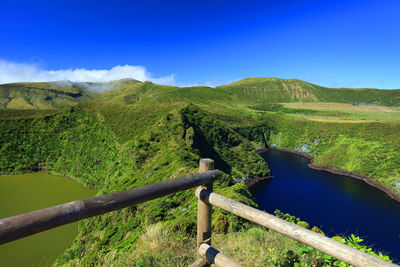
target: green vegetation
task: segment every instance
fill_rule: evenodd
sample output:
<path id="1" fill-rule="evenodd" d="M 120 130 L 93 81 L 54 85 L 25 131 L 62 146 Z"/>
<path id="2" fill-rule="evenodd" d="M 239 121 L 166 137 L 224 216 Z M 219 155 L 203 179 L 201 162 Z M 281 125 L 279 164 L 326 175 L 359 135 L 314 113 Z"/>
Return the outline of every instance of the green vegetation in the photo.
<path id="1" fill-rule="evenodd" d="M 280 114 L 267 113 L 262 115 L 262 119 L 269 130 L 267 144 L 290 149 L 306 153 L 315 157 L 314 163 L 319 165 L 341 169 L 351 172 L 362 174 L 381 184 L 385 188 L 389 190 L 395 191 L 396 185 L 399 181 L 400 173 L 400 140 L 397 135 L 400 131 L 400 124 L 391 122 L 364 122 L 352 123 L 330 122 L 318 122 L 306 119 Z"/>
<path id="2" fill-rule="evenodd" d="M 351 266 L 340 260 L 336 259 L 313 248 L 308 246 L 303 246 L 297 250 L 297 254 L 292 252 L 287 254 L 291 256 L 291 263 L 298 266 Z M 380 252 L 376 253 L 370 248 L 364 245 L 362 245 L 363 239 L 353 234 L 352 233 L 349 237 L 335 236 L 331 238 L 335 240 L 352 247 L 382 259 L 392 262 L 388 256 L 384 255 Z M 277 209 L 274 215 L 292 223 L 295 223 L 305 228 L 309 228 L 309 223 L 302 221 L 298 218 L 287 213 L 283 213 Z M 318 233 L 324 234 L 317 226 L 313 226 L 311 230 Z M 276 261 L 275 264 L 280 265 L 283 263 L 280 261 Z M 303 261 L 299 260 L 302 259 Z"/>
<path id="3" fill-rule="evenodd" d="M 307 117 L 314 120 L 325 121 L 334 119 L 342 121 L 379 121 L 400 122 L 400 111 L 395 107 L 391 107 L 368 105 L 355 105 L 340 103 L 322 103 L 284 103 L 281 105 L 285 107 L 284 113 L 292 113 L 312 115 Z"/>
<path id="4" fill-rule="evenodd" d="M 391 106 L 398 106 L 400 101 L 400 90 L 357 89 L 337 88 L 329 88 L 316 85 L 306 82 L 300 80 L 292 79 L 260 78 L 248 78 L 236 82 L 229 85 L 218 87 L 231 92 L 233 94 L 239 94 L 247 99 L 251 99 L 253 104 L 258 103 L 264 104 L 267 102 L 271 103 L 294 102 L 333 102 L 357 104 L 371 104 Z"/>
<path id="5" fill-rule="evenodd" d="M 358 89 L 336 88 L 329 88 L 294 79 L 260 78 L 248 78 L 226 85 L 214 88 L 202 86 L 190 87 L 178 87 L 158 85 L 148 82 L 143 83 L 132 79 L 126 79 L 105 83 L 74 83 L 69 81 L 46 83 L 17 83 L 0 85 L 0 108 L 13 109 L 45 109 L 70 107 L 78 103 L 86 102 L 101 101 L 124 104 L 131 104 L 139 102 L 163 103 L 170 102 L 191 102 L 206 106 L 218 104 L 225 105 L 262 107 L 269 103 L 291 103 L 302 102 L 306 103 L 327 102 L 392 106 L 400 106 L 400 90 Z M 105 90 L 105 93 L 98 93 Z"/>
<path id="6" fill-rule="evenodd" d="M 192 87 L 180 88 L 127 79 L 104 84 L 40 83 L 0 85 L 0 118 L 0 174 L 37 171 L 44 163 L 51 173 L 69 176 L 89 187 L 97 188 L 100 195 L 178 177 L 197 172 L 199 158 L 210 157 L 216 161 L 216 167 L 224 172 L 215 186 L 215 192 L 256 207 L 254 200 L 243 183 L 235 183 L 236 178 L 269 175 L 268 165 L 256 154 L 255 149 L 272 144 L 305 152 L 316 157 L 315 163 L 364 174 L 391 190 L 400 190 L 397 186 L 400 181 L 399 124 L 395 119 L 377 116 L 374 122 L 364 120 L 356 114 L 343 110 L 323 109 L 312 106 L 298 107 L 286 106 L 290 102 L 317 104 L 322 101 L 400 106 L 400 90 L 350 89 L 333 89 L 321 87 L 297 80 L 285 80 L 269 78 L 252 78 L 216 88 L 204 87 Z M 196 200 L 192 189 L 169 196 L 83 221 L 77 237 L 55 263 L 68 266 L 83 265 L 127 265 L 145 266 L 152 265 L 173 266 L 187 264 L 194 260 L 194 249 Z M 216 247 L 245 264 L 239 248 L 260 266 L 299 262 L 305 266 L 310 265 L 309 258 L 324 256 L 276 233 L 267 232 L 229 213 L 218 210 L 212 215 Z M 88 91 L 90 87 L 106 86 L 113 88 L 101 94 Z M 257 255 L 262 251 L 249 245 L 267 241 L 263 258 Z M 230 242 L 234 238 L 248 242 L 244 244 Z M 304 227 L 308 227 L 307 222 L 298 222 Z"/>
<path id="7" fill-rule="evenodd" d="M 46 109 L 70 107 L 81 102 L 88 102 L 94 95 L 88 91 L 82 85 L 70 82 L 50 83 L 40 82 L 42 83 L 20 83 L 4 84 L 0 85 L 0 108 L 15 109 Z"/>
<path id="8" fill-rule="evenodd" d="M 268 166 L 251 148 L 251 143 L 222 123 L 218 123 L 212 114 L 208 114 L 194 106 L 170 105 L 159 105 L 156 113 L 151 105 L 121 106 L 101 103 L 80 105 L 48 115 L 41 112 L 26 118 L 18 116 L 0 119 L 1 151 L 0 172 L 5 173 L 17 173 L 37 170 L 39 163 L 45 162 L 50 172 L 70 176 L 88 186 L 97 188 L 100 194 L 109 193 L 181 176 L 197 171 L 200 156 L 217 158 L 216 167 L 224 170 L 225 174 L 215 185 L 215 190 L 247 204 L 255 205 L 243 183 L 235 184 L 232 178 L 255 174 L 260 175 L 268 171 Z M 180 232 L 184 235 L 194 236 L 196 221 L 196 201 L 193 190 L 189 190 L 141 204 L 137 206 L 90 219 L 80 223 L 80 233 L 69 249 L 59 258 L 58 263 L 67 263 L 98 264 L 110 253 L 133 252 L 137 246 L 136 242 L 146 226 L 161 222 L 172 231 Z M 247 224 L 235 216 L 221 213 L 215 213 L 214 222 L 218 227 L 217 231 L 234 231 Z M 242 164 L 237 166 L 233 164 L 238 158 L 242 158 Z"/>

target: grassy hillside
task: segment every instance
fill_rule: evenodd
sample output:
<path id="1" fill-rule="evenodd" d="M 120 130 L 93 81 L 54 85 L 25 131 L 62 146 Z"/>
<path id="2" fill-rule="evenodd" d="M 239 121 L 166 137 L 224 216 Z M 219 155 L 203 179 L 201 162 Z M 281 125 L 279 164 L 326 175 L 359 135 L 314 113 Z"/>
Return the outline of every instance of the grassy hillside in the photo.
<path id="1" fill-rule="evenodd" d="M 254 175 L 267 175 L 269 171 L 266 163 L 257 155 L 248 141 L 213 116 L 193 106 L 175 105 L 158 105 L 155 113 L 152 105 L 138 105 L 129 107 L 120 105 L 86 104 L 52 113 L 39 112 L 28 117 L 19 116 L 15 111 L 12 117 L 0 116 L 0 152 L 0 173 L 11 173 L 35 171 L 40 163 L 45 162 L 47 168 L 53 173 L 70 176 L 88 186 L 97 188 L 100 194 L 109 193 L 177 177 L 197 172 L 199 157 L 211 157 L 216 159 L 216 167 L 224 171 L 224 175 L 215 185 L 217 191 L 246 203 L 255 205 L 243 183 L 237 184 L 232 179 Z M 110 253 L 131 253 L 137 246 L 136 241 L 147 226 L 159 222 L 172 231 L 180 231 L 182 236 L 194 236 L 196 221 L 196 200 L 194 196 L 194 189 L 155 200 L 127 209 L 87 220 L 80 224 L 80 234 L 67 252 L 60 257 L 59 263 L 101 264 L 104 257 Z M 219 232 L 238 230 L 247 224 L 232 215 L 215 213 L 214 224 Z"/>
<path id="2" fill-rule="evenodd" d="M 267 102 L 269 103 L 292 102 L 314 102 L 318 100 L 316 93 L 317 90 L 309 84 L 300 80 L 292 79 L 260 78 L 247 78 L 225 86 L 218 87 L 223 90 L 228 91 L 232 94 L 239 96 L 244 96 L 253 103 Z"/>
<path id="3" fill-rule="evenodd" d="M 261 78 L 247 78 L 228 85 L 217 87 L 218 88 L 227 91 L 234 95 L 237 95 L 246 99 L 251 99 L 253 103 L 271 103 L 294 102 L 332 102 L 358 104 L 368 104 L 392 106 L 400 106 L 400 90 L 357 89 L 339 88 L 329 88 L 320 86 L 299 80 L 293 79 Z"/>
<path id="4" fill-rule="evenodd" d="M 298 102 L 329 102 L 394 106 L 400 106 L 400 90 L 357 89 L 328 88 L 319 86 L 299 80 L 291 79 L 261 78 L 247 78 L 231 84 L 213 88 L 201 86 L 193 87 L 178 87 L 157 85 L 150 82 L 141 83 L 136 81 L 134 82 L 127 82 L 104 94 L 106 97 L 102 97 L 102 100 L 110 102 L 117 101 L 121 103 L 130 104 L 137 102 L 157 103 L 174 102 L 179 102 L 183 101 L 196 103 L 203 106 L 215 106 L 220 105 L 223 107 L 232 106 L 241 108 L 247 106 L 269 105 L 273 103 Z M 112 98 L 108 96 L 115 94 Z"/>
<path id="5" fill-rule="evenodd" d="M 92 94 L 81 85 L 74 83 L 67 82 L 61 83 L 55 83 L 38 82 L 34 83 L 22 83 L 0 84 L 0 108 L 11 109 L 46 109 L 70 107 L 78 103 L 90 101 Z"/>
<path id="6" fill-rule="evenodd" d="M 400 122 L 400 109 L 395 107 L 378 106 L 368 105 L 354 105 L 342 103 L 324 103 L 318 102 L 316 103 L 283 103 L 279 108 L 285 113 L 291 113 L 316 121 L 333 121 L 333 120 L 345 122 L 352 121 L 365 121 Z"/>
<path id="7" fill-rule="evenodd" d="M 130 104 L 141 102 L 148 102 L 165 103 L 189 101 L 198 103 L 200 105 L 212 105 L 217 103 L 223 106 L 264 106 L 271 103 L 320 102 L 329 102 L 394 106 L 400 106 L 400 90 L 357 89 L 335 88 L 323 87 L 299 80 L 293 79 L 261 78 L 248 78 L 226 85 L 214 88 L 198 86 L 194 87 L 178 87 L 158 85 L 148 82 L 143 83 L 135 80 L 129 79 L 120 80 L 107 83 L 75 83 L 71 82 L 33 83 L 17 83 L 0 85 L 0 108 L 13 109 L 45 109 L 69 107 L 82 102 L 104 101 L 113 103 Z"/>
<path id="8" fill-rule="evenodd" d="M 276 146 L 306 153 L 315 157 L 314 163 L 322 166 L 340 169 L 365 175 L 395 194 L 400 195 L 400 149 L 400 139 L 397 135 L 400 131 L 400 124 L 395 122 L 371 122 L 373 121 L 351 123 L 347 122 L 315 121 L 302 117 L 297 117 L 285 114 L 271 113 L 262 113 L 255 124 L 259 127 L 239 125 L 235 130 L 248 139 L 253 140 L 261 146 L 265 142 L 272 146 Z"/>
<path id="9" fill-rule="evenodd" d="M 235 178 L 269 175 L 268 165 L 255 153 L 255 147 L 263 147 L 266 143 L 304 151 L 316 157 L 316 163 L 365 174 L 391 190 L 397 190 L 400 174 L 400 144 L 397 135 L 400 129 L 395 108 L 391 108 L 394 117 L 377 114 L 372 120 L 367 113 L 352 108 L 323 109 L 321 101 L 351 103 L 357 99 L 362 103 L 399 106 L 399 89 L 392 92 L 380 90 L 353 90 L 348 99 L 341 99 L 347 90 L 324 88 L 297 80 L 285 80 L 269 78 L 252 78 L 216 88 L 204 87 L 180 88 L 127 79 L 105 84 L 77 84 L 33 83 L 1 85 L 0 90 L 4 104 L 0 110 L 0 173 L 15 173 L 35 171 L 44 163 L 52 173 L 70 176 L 87 186 L 97 188 L 100 195 L 177 177 L 196 172 L 199 158 L 210 157 L 216 161 L 216 167 L 224 172 L 223 177 L 215 184 L 215 190 L 227 196 L 251 205 L 256 205 L 244 184 L 235 182 Z M 171 266 L 186 265 L 194 260 L 196 200 L 192 189 L 81 222 L 78 236 L 56 262 L 67 266 L 84 265 L 123 265 L 148 266 L 152 265 Z M 219 248 L 237 256 L 238 251 L 249 250 L 246 244 L 268 241 L 273 244 L 263 256 L 243 258 L 242 264 L 264 266 L 302 262 L 305 266 L 316 260 L 322 263 L 325 259 L 323 255 L 298 243 L 271 232 L 266 232 L 228 213 L 219 211 L 213 214 L 213 225 Z M 101 94 L 91 92 L 86 88 L 103 89 L 110 88 Z M 243 241 L 232 242 L 232 237 Z M 20 106 L 13 103 L 22 101 Z M 40 100 L 47 104 L 39 105 Z"/>

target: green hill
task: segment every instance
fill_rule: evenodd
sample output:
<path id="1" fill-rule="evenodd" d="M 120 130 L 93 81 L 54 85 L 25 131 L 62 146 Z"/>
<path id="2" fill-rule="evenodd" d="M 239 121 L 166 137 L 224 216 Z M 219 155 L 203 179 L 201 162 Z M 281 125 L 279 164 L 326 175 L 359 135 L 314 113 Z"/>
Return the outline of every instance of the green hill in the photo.
<path id="1" fill-rule="evenodd" d="M 331 89 L 310 84 L 302 81 L 267 78 L 250 78 L 220 87 L 174 87 L 127 79 L 105 83 L 24 83 L 0 85 L 2 104 L 0 111 L 0 174 L 37 171 L 39 164 L 45 163 L 50 172 L 71 177 L 87 186 L 98 188 L 99 194 L 109 193 L 177 177 L 196 172 L 199 158 L 210 157 L 216 161 L 216 167 L 223 172 L 222 178 L 215 184 L 215 191 L 234 199 L 255 206 L 253 199 L 243 182 L 238 183 L 239 178 L 269 175 L 268 164 L 254 151 L 268 143 L 295 150 L 306 147 L 317 163 L 364 174 L 395 194 L 400 195 L 400 189 L 396 187 L 400 173 L 400 141 L 396 134 L 400 131 L 400 123 L 393 121 L 356 120 L 344 111 L 336 112 L 284 107 L 278 104 L 283 102 L 317 104 L 323 101 L 345 103 L 362 103 L 399 106 L 399 90 L 353 89 Z M 183 266 L 195 261 L 196 201 L 192 189 L 132 207 L 86 220 L 80 223 L 78 236 L 57 260 L 57 265 L 74 266 L 78 265 L 89 266 Z M 323 254 L 312 250 L 304 257 L 305 246 L 275 233 L 263 230 L 231 214 L 218 210 L 213 215 L 214 237 L 220 250 L 236 253 L 246 250 L 245 244 L 269 243 L 275 250 L 261 249 L 246 256 L 242 263 L 257 266 L 270 266 L 300 262 L 304 265 L 325 262 Z M 334 115 L 342 119 L 337 121 L 316 121 L 311 119 L 329 118 Z M 390 108 L 391 114 L 398 115 L 396 108 Z M 106 89 L 102 94 L 96 91 Z M 349 95 L 345 100 L 340 98 Z"/>
<path id="2" fill-rule="evenodd" d="M 144 102 L 170 102 L 183 101 L 198 102 L 199 104 L 210 103 L 219 103 L 227 105 L 253 105 L 269 103 L 298 102 L 332 102 L 356 104 L 366 104 L 392 106 L 400 106 L 400 90 L 360 89 L 332 88 L 323 87 L 295 79 L 259 78 L 248 78 L 226 85 L 214 88 L 202 86 L 190 87 L 178 87 L 157 85 L 149 82 L 141 83 L 136 81 L 124 83 L 113 90 L 103 95 L 109 95 L 114 92 L 113 99 L 117 99 L 117 92 L 123 92 L 125 103 Z"/>
<path id="3" fill-rule="evenodd" d="M 46 109 L 70 107 L 78 103 L 91 101 L 93 93 L 89 92 L 85 87 L 76 83 L 67 82 L 61 83 L 39 82 L 33 83 L 13 83 L 0 85 L 0 108 L 13 109 Z"/>
<path id="4" fill-rule="evenodd" d="M 256 103 L 306 102 L 332 102 L 358 104 L 370 104 L 392 106 L 400 106 L 400 90 L 361 89 L 335 88 L 329 88 L 320 86 L 299 80 L 295 79 L 260 78 L 247 78 L 228 85 L 217 87 L 230 92 L 234 95 Z"/>
<path id="5" fill-rule="evenodd" d="M 223 105 L 235 105 L 258 106 L 273 103 L 304 102 L 331 102 L 357 104 L 366 104 L 390 106 L 400 106 L 400 90 L 360 89 L 332 88 L 323 87 L 299 80 L 293 79 L 261 78 L 248 78 L 226 85 L 214 88 L 201 86 L 191 87 L 179 87 L 158 85 L 150 82 L 141 82 L 130 79 L 119 80 L 106 83 L 78 83 L 68 82 L 17 83 L 0 85 L 0 108 L 13 109 L 45 109 L 70 107 L 78 103 L 94 101 L 101 101 L 124 104 L 157 102 L 158 103 L 191 102 L 203 105 L 210 103 L 219 103 Z"/>
<path id="6" fill-rule="evenodd" d="M 294 79 L 259 78 L 249 78 L 240 80 L 231 84 L 219 87 L 220 89 L 225 90 L 239 98 L 243 97 L 253 103 L 259 103 L 265 101 L 269 103 L 294 102 L 314 102 L 318 101 L 316 94 L 317 90 L 312 86 L 306 82 Z"/>

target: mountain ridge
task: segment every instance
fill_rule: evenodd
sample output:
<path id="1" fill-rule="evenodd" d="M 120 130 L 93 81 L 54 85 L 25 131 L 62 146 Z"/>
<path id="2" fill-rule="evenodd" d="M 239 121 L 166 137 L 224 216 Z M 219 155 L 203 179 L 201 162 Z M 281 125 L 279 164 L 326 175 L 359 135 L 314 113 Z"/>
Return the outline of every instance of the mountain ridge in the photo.
<path id="1" fill-rule="evenodd" d="M 301 102 L 332 102 L 356 104 L 368 104 L 388 106 L 400 106 L 400 89 L 346 88 L 329 88 L 296 79 L 284 79 L 268 77 L 253 77 L 239 80 L 230 84 L 213 87 L 202 86 L 182 87 L 155 84 L 148 81 L 143 82 L 132 79 L 124 79 L 107 82 L 73 82 L 69 81 L 49 82 L 9 83 L 0 85 L 0 108 L 7 109 L 43 109 L 66 108 L 84 102 L 102 101 L 107 102 L 115 102 L 125 104 L 131 104 L 139 102 L 152 102 L 158 98 L 157 102 L 172 102 L 179 101 L 186 102 L 197 101 L 199 97 L 204 101 L 215 101 L 227 104 L 242 104 L 246 105 L 270 103 Z"/>

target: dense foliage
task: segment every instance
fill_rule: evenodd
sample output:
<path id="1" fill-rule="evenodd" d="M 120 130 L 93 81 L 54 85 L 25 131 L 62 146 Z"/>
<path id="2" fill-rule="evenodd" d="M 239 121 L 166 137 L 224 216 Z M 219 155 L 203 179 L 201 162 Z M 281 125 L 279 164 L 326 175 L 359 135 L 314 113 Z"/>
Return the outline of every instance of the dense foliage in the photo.
<path id="1" fill-rule="evenodd" d="M 236 185 L 232 178 L 239 178 L 244 175 L 268 173 L 268 166 L 252 149 L 250 142 L 216 119 L 192 105 L 185 108 L 172 105 L 160 105 L 157 112 L 150 112 L 153 106 L 145 105 L 128 107 L 116 105 L 106 105 L 86 104 L 55 113 L 45 114 L 39 113 L 35 116 L 4 118 L 0 119 L 1 149 L 0 169 L 2 173 L 11 173 L 36 171 L 43 162 L 51 173 L 70 176 L 88 186 L 97 188 L 100 194 L 118 191 L 185 175 L 196 171 L 200 157 L 210 157 L 218 159 L 217 164 L 226 174 L 215 185 L 216 190 L 248 204 L 255 205 L 243 183 Z M 68 250 L 60 258 L 58 263 L 99 264 L 105 255 L 113 251 L 133 251 L 136 247 L 135 243 L 145 227 L 161 221 L 171 229 L 190 236 L 195 235 L 196 215 L 196 201 L 192 189 L 166 197 L 157 199 L 140 205 L 87 220 L 81 223 L 79 235 Z M 214 224 L 218 232 L 230 231 L 246 226 L 244 222 L 230 214 L 219 212 L 214 215 Z M 242 164 L 234 164 L 240 157 Z"/>

